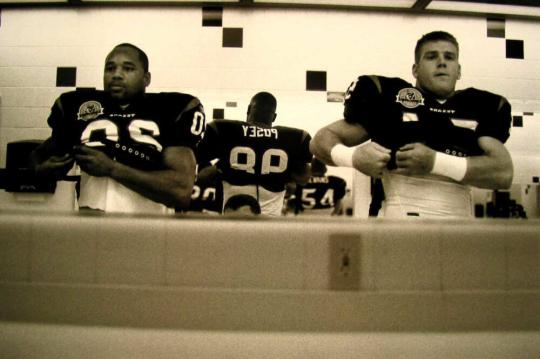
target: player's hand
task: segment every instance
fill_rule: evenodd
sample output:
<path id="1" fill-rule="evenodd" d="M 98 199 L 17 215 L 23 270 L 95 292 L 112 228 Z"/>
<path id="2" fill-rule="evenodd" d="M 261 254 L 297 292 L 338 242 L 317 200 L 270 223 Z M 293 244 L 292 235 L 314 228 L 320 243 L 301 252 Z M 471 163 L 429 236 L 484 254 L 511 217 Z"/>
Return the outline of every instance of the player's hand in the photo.
<path id="1" fill-rule="evenodd" d="M 434 150 L 420 143 L 413 143 L 402 146 L 396 153 L 396 158 L 397 170 L 394 172 L 408 175 L 418 175 L 430 173 L 433 168 L 436 154 Z"/>
<path id="2" fill-rule="evenodd" d="M 82 170 L 91 175 L 97 177 L 110 176 L 116 164 L 116 162 L 101 151 L 87 146 L 84 145 L 80 146 L 75 146 L 75 159 Z"/>
<path id="3" fill-rule="evenodd" d="M 387 165 L 391 158 L 391 150 L 373 141 L 369 143 L 359 147 L 355 151 L 353 155 L 353 164 L 354 168 L 367 175 L 376 178 L 380 178 L 387 166 Z"/>
<path id="4" fill-rule="evenodd" d="M 74 159 L 70 154 L 66 154 L 61 156 L 57 156 L 53 155 L 46 160 L 39 164 L 35 165 L 35 171 L 36 175 L 44 177 L 60 178 L 66 174 L 73 165 Z"/>

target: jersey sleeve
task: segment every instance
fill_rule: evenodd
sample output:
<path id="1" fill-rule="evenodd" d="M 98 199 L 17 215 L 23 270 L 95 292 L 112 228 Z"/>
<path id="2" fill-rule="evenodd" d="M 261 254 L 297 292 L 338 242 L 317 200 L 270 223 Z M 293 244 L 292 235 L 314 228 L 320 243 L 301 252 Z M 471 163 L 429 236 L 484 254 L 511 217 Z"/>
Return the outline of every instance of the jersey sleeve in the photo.
<path id="1" fill-rule="evenodd" d="M 300 143 L 299 152 L 298 161 L 306 163 L 311 162 L 313 156 L 312 155 L 309 149 L 309 145 L 311 140 L 311 135 L 306 131 L 302 130 L 301 139 Z"/>
<path id="2" fill-rule="evenodd" d="M 493 96 L 493 97 L 487 105 L 486 103 L 486 108 L 490 108 L 495 109 L 490 111 L 488 110 L 484 119 L 479 124 L 476 133 L 478 137 L 485 136 L 489 136 L 498 139 L 504 144 L 509 137 L 511 122 L 511 106 L 507 100 L 503 97 L 497 96 Z"/>
<path id="3" fill-rule="evenodd" d="M 163 144 L 170 146 L 184 146 L 195 150 L 197 145 L 204 136 L 206 127 L 206 120 L 203 106 L 197 98 L 190 96 L 190 97 L 184 107 L 178 108 L 170 133 L 166 133 L 166 140 Z"/>
<path id="4" fill-rule="evenodd" d="M 198 145 L 195 152 L 197 160 L 197 163 L 202 164 L 210 163 L 213 160 L 219 157 L 218 148 L 219 139 L 218 130 L 216 122 L 210 122 L 206 127 L 205 135 Z"/>
<path id="5" fill-rule="evenodd" d="M 73 142 L 73 134 L 76 133 L 73 122 L 70 122 L 66 114 L 66 107 L 70 106 L 70 101 L 72 101 L 72 97 L 67 93 L 57 98 L 52 107 L 47 122 L 52 131 L 50 139 L 53 145 L 55 155 L 62 155 L 72 151 L 73 146 L 77 144 Z"/>
<path id="6" fill-rule="evenodd" d="M 354 124 L 360 124 L 369 132 L 375 126 L 374 121 L 379 117 L 375 114 L 382 108 L 381 105 L 382 99 L 379 80 L 377 76 L 368 76 L 364 75 L 359 77 L 349 87 L 346 92 L 344 108 L 344 118 L 346 122 Z"/>

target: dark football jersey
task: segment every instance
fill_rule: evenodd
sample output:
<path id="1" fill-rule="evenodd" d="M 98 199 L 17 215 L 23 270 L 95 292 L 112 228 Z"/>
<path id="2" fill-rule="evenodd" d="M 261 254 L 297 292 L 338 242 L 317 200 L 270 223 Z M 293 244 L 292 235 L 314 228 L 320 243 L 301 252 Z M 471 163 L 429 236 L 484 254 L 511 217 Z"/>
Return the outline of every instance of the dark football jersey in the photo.
<path id="1" fill-rule="evenodd" d="M 198 149 L 197 154 L 198 162 L 210 161 L 219 157 L 218 167 L 222 174 L 224 180 L 233 185 L 259 185 L 270 191 L 275 192 L 284 191 L 286 183 L 291 181 L 291 168 L 300 163 L 307 163 L 311 161 L 312 156 L 309 150 L 310 135 L 304 130 L 282 126 L 262 127 L 245 122 L 229 120 L 216 120 L 208 124 L 205 136 Z"/>
<path id="2" fill-rule="evenodd" d="M 220 178 L 216 178 L 211 181 L 202 181 L 198 179 L 195 183 L 192 192 L 189 210 L 197 212 L 208 211 L 219 213 L 222 213 L 223 201 L 223 186 Z"/>
<path id="3" fill-rule="evenodd" d="M 178 93 L 151 93 L 145 94 L 136 99 L 127 107 L 121 107 L 105 91 L 91 90 L 78 90 L 62 94 L 53 106 L 47 122 L 53 131 L 52 136 L 61 153 L 69 153 L 75 145 L 83 144 L 101 149 L 118 161 L 136 168 L 148 170 L 162 168 L 162 149 L 171 146 L 185 146 L 194 149 L 204 133 L 205 119 L 203 108 L 199 100 L 191 95 Z"/>
<path id="4" fill-rule="evenodd" d="M 300 210 L 313 209 L 324 209 L 333 208 L 336 202 L 340 200 L 345 196 L 346 188 L 346 183 L 344 179 L 336 176 L 328 175 L 330 176 L 312 176 L 305 186 L 297 186 L 295 197 L 296 204 L 301 206 Z"/>
<path id="5" fill-rule="evenodd" d="M 448 99 L 442 103 L 428 93 L 423 92 L 409 83 L 399 78 L 390 78 L 378 76 L 360 76 L 349 88 L 346 95 L 344 117 L 347 122 L 360 124 L 364 127 L 374 141 L 392 150 L 393 155 L 402 146 L 409 143 L 420 142 L 437 151 L 452 155 L 463 157 L 483 154 L 478 145 L 478 138 L 482 136 L 494 137 L 504 143 L 509 137 L 511 118 L 511 107 L 506 99 L 498 95 L 472 88 L 457 91 Z M 395 161 L 390 161 L 389 168 L 395 167 Z"/>

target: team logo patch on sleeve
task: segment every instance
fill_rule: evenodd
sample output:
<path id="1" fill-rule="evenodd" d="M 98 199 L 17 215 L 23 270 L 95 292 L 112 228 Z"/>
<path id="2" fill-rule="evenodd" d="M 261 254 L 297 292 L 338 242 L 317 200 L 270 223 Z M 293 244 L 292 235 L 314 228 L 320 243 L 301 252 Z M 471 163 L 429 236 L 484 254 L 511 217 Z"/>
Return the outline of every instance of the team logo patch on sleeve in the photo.
<path id="1" fill-rule="evenodd" d="M 424 99 L 420 91 L 414 88 L 402 88 L 398 93 L 396 97 L 396 102 L 401 103 L 405 107 L 411 109 L 424 105 Z"/>
<path id="2" fill-rule="evenodd" d="M 77 120 L 87 121 L 92 120 L 103 114 L 104 110 L 102 106 L 99 102 L 95 101 L 85 101 L 79 108 L 77 116 Z"/>

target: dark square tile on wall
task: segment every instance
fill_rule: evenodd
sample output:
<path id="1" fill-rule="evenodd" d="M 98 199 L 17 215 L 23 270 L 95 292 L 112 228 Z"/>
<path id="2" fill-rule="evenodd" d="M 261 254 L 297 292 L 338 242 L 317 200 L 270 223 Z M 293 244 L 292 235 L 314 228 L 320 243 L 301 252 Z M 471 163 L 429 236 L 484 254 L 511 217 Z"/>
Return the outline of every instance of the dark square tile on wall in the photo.
<path id="1" fill-rule="evenodd" d="M 223 7 L 215 6 L 202 7 L 202 27 L 222 27 L 223 11 Z"/>
<path id="2" fill-rule="evenodd" d="M 306 74 L 306 90 L 311 91 L 326 91 L 327 81 L 326 75 L 326 71 L 307 71 Z"/>
<path id="3" fill-rule="evenodd" d="M 489 18 L 487 18 L 487 37 L 501 38 L 505 38 L 505 19 Z"/>
<path id="4" fill-rule="evenodd" d="M 507 39 L 506 42 L 506 58 L 523 59 L 524 59 L 524 44 L 523 40 L 513 40 Z"/>
<path id="5" fill-rule="evenodd" d="M 215 119 L 224 119 L 224 109 L 213 109 L 213 113 L 212 118 Z"/>
<path id="6" fill-rule="evenodd" d="M 223 28 L 223 47 L 235 47 L 239 48 L 243 47 L 243 28 Z"/>
<path id="7" fill-rule="evenodd" d="M 521 116 L 513 116 L 512 119 L 512 126 L 515 127 L 523 127 L 523 117 Z"/>
<path id="8" fill-rule="evenodd" d="M 57 69 L 56 84 L 57 87 L 75 87 L 76 85 L 76 67 L 58 67 Z"/>

